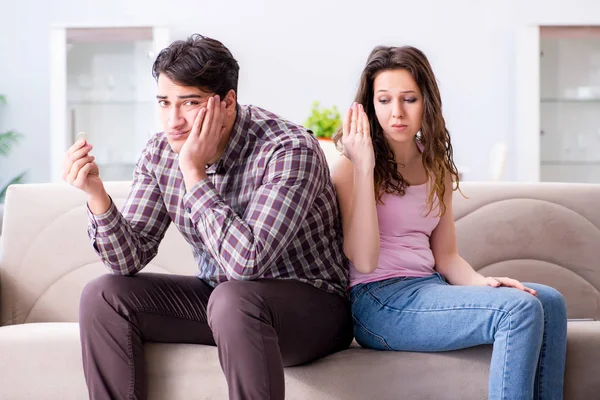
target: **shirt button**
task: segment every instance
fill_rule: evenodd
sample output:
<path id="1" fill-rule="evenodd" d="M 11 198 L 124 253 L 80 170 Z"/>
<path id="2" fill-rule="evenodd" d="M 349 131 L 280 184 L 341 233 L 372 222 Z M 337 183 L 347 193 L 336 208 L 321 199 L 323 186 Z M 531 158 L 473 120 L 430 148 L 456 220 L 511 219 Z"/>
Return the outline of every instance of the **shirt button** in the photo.
<path id="1" fill-rule="evenodd" d="M 92 224 L 92 229 L 96 229 L 96 224 Z"/>
<path id="2" fill-rule="evenodd" d="M 192 208 L 188 207 L 184 210 L 188 213 L 191 213 L 191 209 Z"/>

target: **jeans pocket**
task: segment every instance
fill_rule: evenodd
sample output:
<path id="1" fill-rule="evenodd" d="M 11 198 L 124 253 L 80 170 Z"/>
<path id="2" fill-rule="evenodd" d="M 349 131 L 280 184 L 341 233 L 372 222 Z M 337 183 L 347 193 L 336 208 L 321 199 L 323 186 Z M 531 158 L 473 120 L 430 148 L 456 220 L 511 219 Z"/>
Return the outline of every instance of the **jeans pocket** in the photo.
<path id="1" fill-rule="evenodd" d="M 387 304 L 390 299 L 397 295 L 404 285 L 403 281 L 410 281 L 405 278 L 392 278 L 379 282 L 379 285 L 371 288 L 368 292 L 371 297 L 376 300 L 379 304 L 383 305 Z"/>

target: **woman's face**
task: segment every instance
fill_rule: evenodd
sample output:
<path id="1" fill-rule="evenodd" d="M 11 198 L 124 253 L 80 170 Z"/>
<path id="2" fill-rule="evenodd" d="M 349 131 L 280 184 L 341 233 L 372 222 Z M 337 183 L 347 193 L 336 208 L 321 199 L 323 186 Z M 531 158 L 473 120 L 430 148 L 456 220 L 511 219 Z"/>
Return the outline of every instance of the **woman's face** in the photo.
<path id="1" fill-rule="evenodd" d="M 401 143 L 413 140 L 416 135 L 421 128 L 423 109 L 423 96 L 417 84 L 409 72 L 404 69 L 384 70 L 375 76 L 373 87 L 373 102 L 377 120 L 383 129 L 384 135 L 388 141 Z"/>

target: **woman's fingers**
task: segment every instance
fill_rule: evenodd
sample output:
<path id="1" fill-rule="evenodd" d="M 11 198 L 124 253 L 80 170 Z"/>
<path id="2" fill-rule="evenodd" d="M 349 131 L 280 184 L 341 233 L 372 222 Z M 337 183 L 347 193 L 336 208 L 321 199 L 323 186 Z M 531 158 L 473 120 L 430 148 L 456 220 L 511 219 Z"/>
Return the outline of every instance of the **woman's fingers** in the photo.
<path id="1" fill-rule="evenodd" d="M 363 117 L 362 124 L 362 133 L 368 137 L 370 137 L 370 126 L 367 114 L 366 113 L 364 110 L 364 108 L 361 104 L 361 109 Z"/>
<path id="2" fill-rule="evenodd" d="M 351 122 L 352 111 L 352 107 L 350 107 L 346 112 L 342 125 L 342 130 L 343 136 L 347 136 L 349 133 Z"/>
<path id="3" fill-rule="evenodd" d="M 524 285 L 519 281 L 518 280 L 506 277 L 494 277 L 496 278 L 491 278 L 493 279 L 500 283 L 501 286 L 510 287 L 518 289 L 526 292 L 531 294 L 535 296 L 537 296 L 537 292 L 533 289 L 529 288 Z"/>
<path id="4" fill-rule="evenodd" d="M 357 120 L 358 116 L 357 109 L 357 104 L 353 103 L 352 107 L 352 111 L 350 129 L 350 135 L 352 135 L 356 134 L 357 128 Z"/>

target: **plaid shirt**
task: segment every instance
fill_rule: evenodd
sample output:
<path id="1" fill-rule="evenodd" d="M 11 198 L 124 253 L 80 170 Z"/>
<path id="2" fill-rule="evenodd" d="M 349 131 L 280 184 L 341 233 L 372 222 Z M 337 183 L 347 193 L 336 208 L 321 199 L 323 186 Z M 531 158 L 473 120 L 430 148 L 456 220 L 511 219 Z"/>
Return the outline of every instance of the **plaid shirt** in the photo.
<path id="1" fill-rule="evenodd" d="M 208 178 L 199 182 L 187 193 L 178 162 L 178 156 L 171 148 L 164 133 L 157 134 L 148 143 L 135 167 L 131 190 L 121 213 L 112 203 L 106 214 L 94 215 L 88 209 L 89 223 L 88 233 L 95 249 L 107 266 L 115 274 L 130 275 L 139 271 L 156 256 L 160 242 L 172 221 L 191 245 L 199 270 L 198 276 L 212 286 L 230 280 L 252 280 L 262 278 L 296 279 L 344 296 L 348 274 L 342 251 L 342 237 L 337 203 L 326 160 L 317 140 L 305 129 L 257 107 L 238 105 L 236 120 L 227 146 L 219 162 L 206 167 Z"/>

